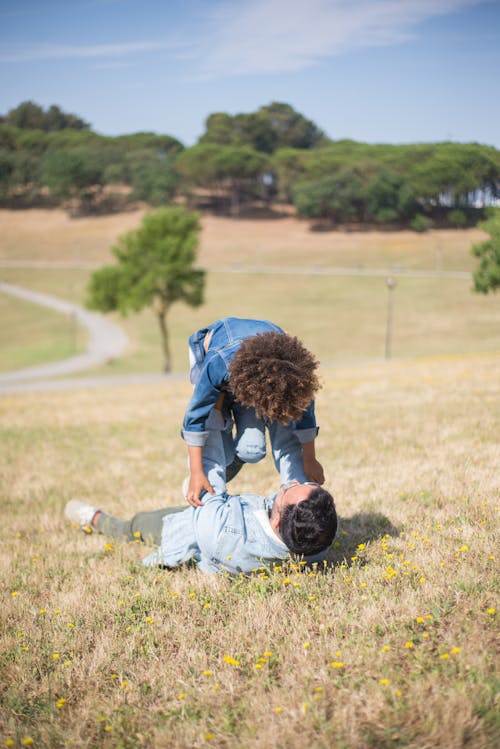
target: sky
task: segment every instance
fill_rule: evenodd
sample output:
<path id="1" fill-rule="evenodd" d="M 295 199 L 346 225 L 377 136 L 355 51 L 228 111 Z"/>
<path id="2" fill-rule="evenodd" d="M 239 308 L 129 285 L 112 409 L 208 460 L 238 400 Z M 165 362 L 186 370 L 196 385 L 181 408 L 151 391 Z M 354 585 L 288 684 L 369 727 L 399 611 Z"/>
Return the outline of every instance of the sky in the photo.
<path id="1" fill-rule="evenodd" d="M 286 102 L 310 119 L 332 139 L 348 138 L 369 143 L 402 143 L 435 141 L 478 142 L 500 147 L 500 0 L 140 0 L 0 0 L 0 115 L 29 99 L 46 108 L 53 103 L 89 122 L 93 130 L 108 135 L 147 131 L 172 135 L 189 147 L 203 134 L 206 117 L 213 112 L 248 113 L 274 101 Z"/>

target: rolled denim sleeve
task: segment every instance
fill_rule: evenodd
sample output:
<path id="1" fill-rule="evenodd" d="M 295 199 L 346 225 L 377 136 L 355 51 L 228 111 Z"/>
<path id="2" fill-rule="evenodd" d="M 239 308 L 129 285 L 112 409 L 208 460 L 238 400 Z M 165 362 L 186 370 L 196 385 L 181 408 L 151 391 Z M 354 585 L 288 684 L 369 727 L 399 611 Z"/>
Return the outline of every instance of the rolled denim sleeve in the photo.
<path id="1" fill-rule="evenodd" d="M 199 379 L 187 408 L 182 426 L 181 435 L 188 445 L 203 446 L 208 438 L 208 431 L 206 427 L 206 423 L 210 413 L 219 398 L 222 386 L 227 378 L 227 368 L 220 356 L 216 355 L 205 361 Z"/>
<path id="2" fill-rule="evenodd" d="M 313 400 L 304 412 L 302 418 L 294 424 L 294 431 L 300 443 L 303 444 L 311 442 L 315 439 L 318 433 L 319 429 L 316 424 L 315 413 L 315 402 Z"/>

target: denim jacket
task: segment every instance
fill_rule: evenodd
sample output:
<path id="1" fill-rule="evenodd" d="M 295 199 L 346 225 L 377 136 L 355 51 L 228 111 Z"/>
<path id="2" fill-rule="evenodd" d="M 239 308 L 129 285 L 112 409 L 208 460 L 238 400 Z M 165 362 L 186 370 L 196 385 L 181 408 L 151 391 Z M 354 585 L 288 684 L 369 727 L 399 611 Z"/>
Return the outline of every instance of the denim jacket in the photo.
<path id="1" fill-rule="evenodd" d="M 268 517 L 276 496 L 266 497 L 251 494 L 235 495 L 222 494 L 210 495 L 206 494 L 203 499 L 204 503 L 201 507 L 190 507 L 181 513 L 165 515 L 163 522 L 161 546 L 143 561 L 146 566 L 159 566 L 175 567 L 193 560 L 203 572 L 226 572 L 232 575 L 242 573 L 247 574 L 290 558 L 289 548 L 275 535 Z M 314 563 L 327 557 L 326 551 L 306 559 L 307 563 Z"/>
<path id="2" fill-rule="evenodd" d="M 270 331 L 284 333 L 282 329 L 269 321 L 237 318 L 223 318 L 205 328 L 199 330 L 189 338 L 189 345 L 194 365 L 191 371 L 191 381 L 194 386 L 194 392 L 186 411 L 181 434 L 188 445 L 204 446 L 208 433 L 206 423 L 209 415 L 228 379 L 229 364 L 245 338 Z M 314 409 L 314 400 L 305 411 L 300 421 L 294 422 L 291 425 L 301 443 L 313 441 L 317 433 Z M 205 336 L 213 331 L 207 353 L 204 349 Z"/>

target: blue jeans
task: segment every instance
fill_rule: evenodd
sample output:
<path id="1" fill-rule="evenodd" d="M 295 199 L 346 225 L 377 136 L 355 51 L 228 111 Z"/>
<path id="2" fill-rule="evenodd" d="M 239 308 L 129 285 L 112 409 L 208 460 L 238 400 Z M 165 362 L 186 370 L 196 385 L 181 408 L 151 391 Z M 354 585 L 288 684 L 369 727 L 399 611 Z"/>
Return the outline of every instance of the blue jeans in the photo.
<path id="1" fill-rule="evenodd" d="M 292 480 L 296 480 L 302 483 L 307 481 L 303 467 L 302 446 L 291 426 L 284 426 L 275 422 L 267 423 L 256 415 L 255 410 L 233 402 L 231 410 L 235 426 L 234 430 L 230 412 L 225 409 L 221 411 L 214 408 L 210 414 L 206 424 L 209 435 L 206 443 L 203 448 L 203 465 L 205 473 L 217 494 L 226 492 L 225 468 L 232 463 L 235 456 L 248 463 L 257 463 L 266 456 L 266 427 L 269 433 L 272 455 L 277 470 L 280 475 L 280 483 L 286 483 Z"/>

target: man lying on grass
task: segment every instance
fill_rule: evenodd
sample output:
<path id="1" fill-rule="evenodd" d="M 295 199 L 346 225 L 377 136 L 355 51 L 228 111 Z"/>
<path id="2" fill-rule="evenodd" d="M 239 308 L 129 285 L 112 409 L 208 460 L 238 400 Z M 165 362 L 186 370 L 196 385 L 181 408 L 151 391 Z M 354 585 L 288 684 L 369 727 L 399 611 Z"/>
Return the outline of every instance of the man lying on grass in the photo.
<path id="1" fill-rule="evenodd" d="M 249 494 L 229 495 L 226 490 L 224 441 L 220 430 L 209 430 L 203 456 L 203 468 L 215 493 L 204 492 L 202 506 L 172 507 L 150 512 L 140 512 L 128 521 L 121 520 L 89 505 L 73 499 L 67 503 L 65 513 L 71 521 L 83 527 L 117 538 L 149 542 L 158 547 L 143 561 L 146 566 L 165 566 L 170 568 L 194 561 L 203 572 L 249 573 L 263 566 L 269 566 L 292 555 L 314 562 L 323 560 L 334 539 L 337 528 L 337 517 L 332 496 L 317 483 L 292 481 L 281 486 L 278 492 L 268 497 Z"/>

